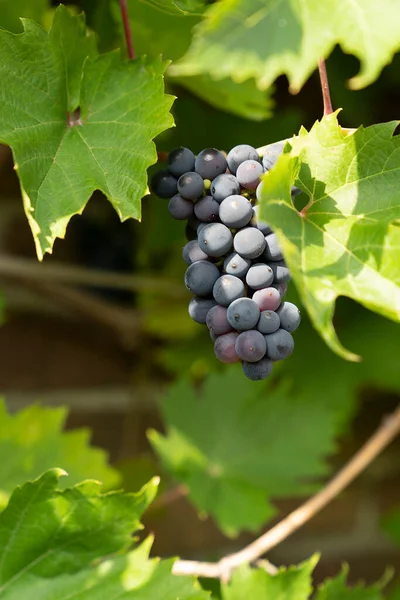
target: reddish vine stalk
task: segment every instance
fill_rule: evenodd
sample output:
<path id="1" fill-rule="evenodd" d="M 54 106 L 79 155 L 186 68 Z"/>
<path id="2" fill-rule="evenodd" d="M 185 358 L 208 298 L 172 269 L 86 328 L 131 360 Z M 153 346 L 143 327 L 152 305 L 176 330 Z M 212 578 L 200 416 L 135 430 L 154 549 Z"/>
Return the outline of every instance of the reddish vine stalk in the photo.
<path id="1" fill-rule="evenodd" d="M 129 20 L 129 13 L 128 9 L 127 0 L 120 0 L 120 5 L 122 20 L 123 23 L 126 42 L 128 56 L 131 60 L 135 59 L 135 53 L 133 41 L 132 33 Z"/>
<path id="2" fill-rule="evenodd" d="M 318 63 L 318 66 L 323 99 L 324 109 L 324 116 L 326 116 L 333 113 L 333 111 L 330 94 L 329 84 L 326 66 L 325 60 L 321 59 Z"/>

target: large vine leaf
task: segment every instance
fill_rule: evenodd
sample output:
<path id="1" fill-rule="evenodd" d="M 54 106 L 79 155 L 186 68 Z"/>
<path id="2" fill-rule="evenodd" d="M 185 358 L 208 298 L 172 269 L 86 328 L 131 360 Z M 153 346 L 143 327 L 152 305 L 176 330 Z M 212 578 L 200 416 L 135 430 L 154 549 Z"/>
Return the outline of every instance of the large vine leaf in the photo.
<path id="1" fill-rule="evenodd" d="M 23 30 L 22 29 L 21 17 L 26 18 L 33 19 L 38 22 L 42 22 L 46 13 L 50 6 L 50 0 L 13 0 L 11 3 L 10 0 L 0 0 L 0 27 L 18 33 Z"/>
<path id="2" fill-rule="evenodd" d="M 148 556 L 151 546 L 151 539 L 146 540 L 142 545 L 130 552 L 125 552 L 132 542 L 132 532 L 140 528 L 139 518 L 156 494 L 156 480 L 150 482 L 137 494 L 116 493 L 99 495 L 99 484 L 93 481 L 86 481 L 63 491 L 56 490 L 62 470 L 55 469 L 47 472 L 38 479 L 15 490 L 6 509 L 0 516 L 0 596 L 7 600 L 37 600 L 65 600 L 78 597 L 87 600 L 119 598 L 142 600 L 161 598 L 165 600 L 205 600 L 208 596 L 192 579 L 171 576 L 172 561 L 149 560 Z"/>
<path id="3" fill-rule="evenodd" d="M 362 583 L 350 588 L 346 586 L 349 568 L 345 566 L 337 577 L 331 579 L 327 579 L 319 588 L 315 600 L 384 600 L 383 592 L 382 591 L 390 576 L 389 571 L 387 576 L 383 577 L 382 580 L 371 586 L 367 586 Z"/>
<path id="4" fill-rule="evenodd" d="M 33 233 L 39 258 L 46 252 L 51 252 L 55 238 L 64 236 L 69 219 L 75 214 L 81 213 L 94 190 L 99 189 L 107 196 L 122 220 L 132 217 L 140 219 L 140 200 L 147 190 L 147 169 L 157 158 L 153 138 L 174 123 L 169 112 L 173 99 L 163 94 L 163 74 L 166 65 L 159 59 L 151 61 L 141 60 L 122 62 L 118 51 L 96 57 L 93 37 L 87 35 L 83 16 L 73 16 L 61 5 L 56 12 L 51 30 L 47 33 L 35 22 L 24 20 L 24 34 L 18 35 L 0 30 L 0 91 L 3 106 L 0 116 L 0 141 L 11 146 L 24 197 L 25 210 Z"/>
<path id="5" fill-rule="evenodd" d="M 265 89 L 281 74 L 287 74 L 292 91 L 298 91 L 316 67 L 319 58 L 328 56 L 336 44 L 340 44 L 344 52 L 355 54 L 362 64 L 359 74 L 350 81 L 351 88 L 358 89 L 372 83 L 385 65 L 390 63 L 395 52 L 400 49 L 400 0 L 323 0 L 280 0 L 273 2 L 269 0 L 225 0 L 214 4 L 207 10 L 204 22 L 198 26 L 190 49 L 179 65 L 175 66 L 175 73 L 193 75 L 201 73 L 209 73 L 216 77 L 231 77 L 236 81 L 243 81 L 251 77 L 256 78 L 260 87 Z"/>
<path id="6" fill-rule="evenodd" d="M 67 470 L 69 478 L 61 478 L 59 486 L 72 485 L 88 477 L 95 478 L 102 482 L 104 489 L 116 488 L 120 481 L 120 474 L 107 464 L 107 456 L 105 450 L 89 447 L 90 432 L 85 429 L 62 432 L 67 416 L 67 408 L 51 408 L 32 405 L 14 415 L 8 413 L 4 402 L 0 400 L 0 468 L 0 509 L 6 504 L 13 489 L 28 479 L 32 479 L 49 469 L 57 466 Z"/>
<path id="7" fill-rule="evenodd" d="M 314 125 L 310 133 L 302 130 L 298 138 L 293 139 L 291 153 L 282 155 L 275 167 L 264 177 L 261 196 L 261 213 L 277 232 L 299 293 L 314 325 L 331 348 L 345 358 L 357 360 L 357 356 L 345 350 L 337 338 L 332 322 L 336 298 L 340 295 L 348 296 L 368 308 L 396 321 L 400 321 L 400 229 L 395 222 L 400 218 L 400 138 L 392 136 L 397 123 L 387 123 L 359 129 L 350 136 L 339 127 L 336 115 L 330 115 Z M 309 197 L 309 204 L 300 211 L 296 209 L 290 194 L 291 184 L 294 180 Z"/>
<path id="8" fill-rule="evenodd" d="M 272 389 L 268 384 L 252 382 L 244 378 L 240 368 L 217 375 L 209 375 L 199 395 L 184 379 L 169 389 L 162 405 L 167 431 L 166 437 L 154 431 L 148 432 L 151 442 L 166 468 L 174 477 L 187 485 L 190 498 L 199 510 L 212 516 L 227 535 L 234 536 L 242 529 L 256 530 L 275 513 L 270 499 L 278 495 L 303 494 L 314 490 L 309 480 L 326 474 L 327 466 L 323 459 L 335 449 L 333 441 L 337 425 L 337 411 L 328 403 L 322 403 L 313 393 L 297 395 L 285 388 Z M 283 435 L 281 423 L 285 423 Z"/>
<path id="9" fill-rule="evenodd" d="M 268 573 L 262 568 L 253 569 L 248 566 L 243 566 L 234 571 L 230 582 L 222 585 L 222 596 L 223 600 L 242 600 L 246 598 L 260 600 L 307 600 L 312 592 L 312 580 L 311 575 L 317 562 L 319 557 L 315 555 L 308 560 L 297 566 L 293 566 L 279 569 L 278 573 L 272 575 Z"/>

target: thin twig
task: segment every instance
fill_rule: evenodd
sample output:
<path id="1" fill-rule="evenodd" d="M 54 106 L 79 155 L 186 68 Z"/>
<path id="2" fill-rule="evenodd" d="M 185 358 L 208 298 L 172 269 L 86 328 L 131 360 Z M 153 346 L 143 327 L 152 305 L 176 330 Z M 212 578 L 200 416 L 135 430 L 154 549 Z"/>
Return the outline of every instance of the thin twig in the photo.
<path id="1" fill-rule="evenodd" d="M 185 485 L 181 484 L 166 491 L 157 498 L 150 506 L 147 512 L 147 515 L 154 510 L 158 510 L 166 507 L 180 499 L 184 497 L 188 494 L 188 490 Z"/>
<path id="2" fill-rule="evenodd" d="M 132 33 L 130 25 L 128 8 L 127 4 L 127 0 L 120 0 L 120 6 L 122 19 L 123 23 L 126 42 L 128 55 L 131 60 L 135 59 L 135 51 L 134 49 Z"/>
<path id="3" fill-rule="evenodd" d="M 324 116 L 326 116 L 333 113 L 333 111 L 330 94 L 329 84 L 325 60 L 321 59 L 318 63 L 318 66 L 323 99 L 324 109 Z"/>
<path id="4" fill-rule="evenodd" d="M 322 490 L 253 542 L 236 553 L 227 556 L 215 563 L 210 563 L 194 561 L 176 561 L 173 567 L 173 573 L 177 575 L 193 575 L 214 578 L 227 579 L 234 568 L 245 563 L 251 563 L 276 546 L 308 521 L 346 488 L 389 444 L 400 432 L 400 405 L 393 414 L 384 420 L 380 427 L 353 457 Z"/>

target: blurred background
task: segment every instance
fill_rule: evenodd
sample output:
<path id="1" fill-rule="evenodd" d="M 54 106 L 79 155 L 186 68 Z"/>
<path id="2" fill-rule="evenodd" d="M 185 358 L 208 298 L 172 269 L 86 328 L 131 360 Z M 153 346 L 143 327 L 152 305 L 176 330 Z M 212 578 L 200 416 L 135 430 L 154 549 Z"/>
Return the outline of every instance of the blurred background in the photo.
<path id="1" fill-rule="evenodd" d="M 210 372 L 225 368 L 215 360 L 208 332 L 190 320 L 187 313 L 188 294 L 183 285 L 184 264 L 180 254 L 185 241 L 184 225 L 168 217 L 167 202 L 149 195 L 143 199 L 143 221 L 120 223 L 110 204 L 97 192 L 89 202 L 83 215 L 72 218 L 65 240 L 56 240 L 54 253 L 38 263 L 9 149 L 0 146 L 0 286 L 2 313 L 0 336 L 0 392 L 12 412 L 38 401 L 46 405 L 67 405 L 70 409 L 67 428 L 89 426 L 93 444 L 108 450 L 112 464 L 122 470 L 125 488 L 135 489 L 158 470 L 145 434 L 149 426 L 162 430 L 158 404 L 164 388 L 183 374 L 189 374 L 196 383 Z M 335 471 L 354 453 L 398 402 L 400 394 L 400 326 L 378 317 L 347 299 L 339 299 L 334 322 L 344 346 L 364 357 L 361 364 L 349 364 L 332 354 L 311 327 L 303 310 L 303 323 L 296 335 L 295 354 L 282 365 L 279 373 L 300 387 L 312 378 L 313 392 L 323 402 L 327 389 L 350 400 L 337 452 L 330 460 Z M 336 573 L 343 561 L 350 564 L 351 580 L 379 578 L 389 564 L 400 569 L 400 547 L 381 525 L 389 512 L 400 508 L 400 443 L 399 439 L 343 494 L 303 528 L 270 553 L 269 559 L 279 565 L 298 561 L 318 550 L 323 554 L 315 575 L 319 579 Z M 244 109 L 247 119 L 225 111 L 201 99 L 209 93 L 197 81 L 195 94 L 190 85 L 167 79 L 167 91 L 177 96 L 173 109 L 176 127 L 159 137 L 156 148 L 163 153 L 183 144 L 196 152 L 208 146 L 228 151 L 235 144 L 248 143 L 256 147 L 296 134 L 302 124 L 308 129 L 323 113 L 318 74 L 314 73 L 298 96 L 289 95 L 286 77 L 278 78 L 272 91 Z M 353 127 L 394 120 L 400 115 L 400 56 L 384 70 L 377 82 L 360 92 L 348 91 L 345 82 L 359 70 L 359 61 L 336 48 L 327 63 L 334 108 L 344 108 L 339 117 L 343 126 Z M 156 554 L 211 559 L 239 547 L 253 536 L 243 535 L 233 541 L 223 536 L 209 519 L 201 521 L 184 497 L 178 494 L 150 513 L 146 524 L 156 533 Z M 156 23 L 157 10 L 139 3 L 136 22 L 133 11 L 132 25 L 138 52 L 157 52 L 153 36 L 145 35 L 143 10 L 149 23 Z M 118 24 L 106 28 L 101 20 L 100 45 L 104 50 L 120 44 Z M 277 503 L 281 517 L 297 506 L 302 498 L 280 498 Z M 89 14 L 89 25 L 96 26 L 92 4 L 89 0 L 79 3 Z M 288 299 L 299 302 L 292 284 Z"/>

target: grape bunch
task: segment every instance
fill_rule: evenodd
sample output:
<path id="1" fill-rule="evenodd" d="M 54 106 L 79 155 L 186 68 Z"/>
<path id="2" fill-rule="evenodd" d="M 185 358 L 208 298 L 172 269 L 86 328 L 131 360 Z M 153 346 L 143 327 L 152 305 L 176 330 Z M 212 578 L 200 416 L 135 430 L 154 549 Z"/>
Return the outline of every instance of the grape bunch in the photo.
<path id="1" fill-rule="evenodd" d="M 273 167 L 286 142 L 280 141 L 266 147 L 261 158 L 255 148 L 245 144 L 234 146 L 227 155 L 214 148 L 203 149 L 196 157 L 189 148 L 180 147 L 170 153 L 167 160 L 167 170 L 160 171 L 152 178 L 152 191 L 161 198 L 169 198 L 168 212 L 177 220 L 187 220 L 186 233 L 188 241 L 183 250 L 183 258 L 188 266 L 185 275 L 185 285 L 193 294 L 189 307 L 189 314 L 193 320 L 208 327 L 217 359 L 225 363 L 241 362 L 244 374 L 251 380 L 264 380 L 271 372 L 274 362 L 288 357 L 295 347 L 292 332 L 300 325 L 300 311 L 294 304 L 283 300 L 290 277 L 277 237 L 268 224 L 259 218 L 257 201 L 261 188 L 260 177 Z M 293 188 L 292 195 L 301 190 Z"/>

